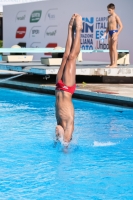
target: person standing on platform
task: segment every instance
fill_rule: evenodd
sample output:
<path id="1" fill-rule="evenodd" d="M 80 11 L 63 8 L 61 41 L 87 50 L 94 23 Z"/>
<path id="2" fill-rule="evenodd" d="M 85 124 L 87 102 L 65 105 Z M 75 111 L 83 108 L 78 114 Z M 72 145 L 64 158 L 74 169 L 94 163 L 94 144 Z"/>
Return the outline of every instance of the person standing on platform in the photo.
<path id="1" fill-rule="evenodd" d="M 111 4 L 108 5 L 107 8 L 110 15 L 108 17 L 108 21 L 107 28 L 104 34 L 104 35 L 99 39 L 103 42 L 108 33 L 109 33 L 108 38 L 109 47 L 110 61 L 110 65 L 106 66 L 109 67 L 113 67 L 111 68 L 117 67 L 118 51 L 117 53 L 118 37 L 123 28 L 123 25 L 120 18 L 115 12 L 115 5 L 111 3 Z"/>

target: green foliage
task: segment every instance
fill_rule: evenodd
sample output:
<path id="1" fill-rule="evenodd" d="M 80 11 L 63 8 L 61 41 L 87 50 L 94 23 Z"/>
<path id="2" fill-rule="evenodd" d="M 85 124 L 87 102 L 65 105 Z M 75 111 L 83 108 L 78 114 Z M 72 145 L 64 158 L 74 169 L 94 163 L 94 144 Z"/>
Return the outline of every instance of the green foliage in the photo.
<path id="1" fill-rule="evenodd" d="M 4 47 L 3 46 L 3 42 L 4 41 L 0 40 L 0 48 Z"/>
<path id="2" fill-rule="evenodd" d="M 0 48 L 4 47 L 3 46 L 3 42 L 4 41 L 0 40 Z M 0 53 L 0 55 L 3 55 L 3 53 Z"/>

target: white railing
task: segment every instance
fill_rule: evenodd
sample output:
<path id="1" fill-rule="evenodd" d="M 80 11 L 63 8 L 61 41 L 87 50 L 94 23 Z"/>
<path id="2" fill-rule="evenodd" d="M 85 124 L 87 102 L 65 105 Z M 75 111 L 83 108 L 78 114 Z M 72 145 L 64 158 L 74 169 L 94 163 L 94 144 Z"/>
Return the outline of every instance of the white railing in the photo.
<path id="1" fill-rule="evenodd" d="M 65 48 L 60 49 L 48 48 L 0 48 L 0 53 L 64 53 L 65 49 Z M 82 48 L 80 52 L 85 53 L 91 53 L 100 52 L 105 53 L 110 51 L 108 50 L 97 49 L 91 50 L 82 50 Z M 129 50 L 117 50 L 117 52 L 120 52 L 129 53 Z"/>

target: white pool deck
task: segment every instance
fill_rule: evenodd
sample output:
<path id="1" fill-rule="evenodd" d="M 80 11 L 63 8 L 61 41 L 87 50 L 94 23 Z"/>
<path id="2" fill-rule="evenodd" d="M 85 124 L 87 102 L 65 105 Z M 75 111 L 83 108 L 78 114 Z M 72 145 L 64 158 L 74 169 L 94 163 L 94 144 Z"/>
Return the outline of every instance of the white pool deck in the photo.
<path id="1" fill-rule="evenodd" d="M 77 62 L 76 65 L 76 75 L 87 76 L 105 76 L 124 77 L 133 77 L 133 65 L 126 65 L 128 66 L 122 65 L 118 65 L 118 67 L 116 68 L 109 68 L 105 67 L 110 63 L 106 62 L 87 61 L 83 61 L 81 62 Z M 50 75 L 56 75 L 58 71 L 59 67 L 60 66 L 47 66 L 40 63 L 42 62 L 38 61 L 34 61 L 29 63 L 9 63 L 1 61 L 0 64 L 0 70 L 6 70 L 19 72 L 23 72 L 41 75 L 49 74 Z"/>

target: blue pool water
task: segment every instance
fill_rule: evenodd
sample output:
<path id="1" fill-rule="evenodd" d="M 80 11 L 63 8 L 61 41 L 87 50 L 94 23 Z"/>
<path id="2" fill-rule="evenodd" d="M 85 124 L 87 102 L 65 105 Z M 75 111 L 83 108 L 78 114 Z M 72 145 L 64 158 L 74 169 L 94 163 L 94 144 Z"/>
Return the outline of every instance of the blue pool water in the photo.
<path id="1" fill-rule="evenodd" d="M 73 100 L 75 109 L 75 129 L 73 141 L 67 153 L 63 152 L 61 145 L 58 144 L 56 148 L 53 147 L 53 140 L 54 130 L 56 123 L 54 113 L 54 107 L 55 97 L 51 96 L 5 89 L 0 89 L 0 199 L 3 200 L 77 200 L 133 200 L 133 109 L 124 108 L 77 100 Z"/>

